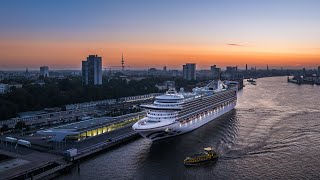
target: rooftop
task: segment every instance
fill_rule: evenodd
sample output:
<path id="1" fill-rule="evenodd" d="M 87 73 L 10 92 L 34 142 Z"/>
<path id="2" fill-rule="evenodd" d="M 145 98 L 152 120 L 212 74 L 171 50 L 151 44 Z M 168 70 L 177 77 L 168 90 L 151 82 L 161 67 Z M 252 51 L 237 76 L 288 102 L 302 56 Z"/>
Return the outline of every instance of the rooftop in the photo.
<path id="1" fill-rule="evenodd" d="M 143 115 L 146 113 L 144 112 L 140 112 L 138 113 L 134 113 L 120 116 L 114 117 L 107 117 L 95 118 L 78 122 L 72 123 L 65 125 L 59 126 L 51 129 L 54 130 L 61 130 L 74 131 L 78 131 L 86 129 L 88 129 L 102 125 L 112 124 L 113 123 L 125 120 L 132 117 L 139 115 L 139 114 Z"/>

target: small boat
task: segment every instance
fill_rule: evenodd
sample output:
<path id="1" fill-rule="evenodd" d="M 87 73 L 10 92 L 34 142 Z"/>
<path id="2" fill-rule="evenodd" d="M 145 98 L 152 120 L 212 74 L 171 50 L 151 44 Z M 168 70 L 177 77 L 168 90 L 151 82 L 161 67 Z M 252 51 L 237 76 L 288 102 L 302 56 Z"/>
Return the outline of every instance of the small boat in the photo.
<path id="1" fill-rule="evenodd" d="M 218 154 L 214 151 L 214 148 L 210 147 L 206 147 L 208 148 L 204 148 L 205 153 L 196 154 L 189 157 L 186 157 L 185 161 L 184 159 L 184 164 L 187 165 L 196 165 L 215 160 L 218 158 Z"/>
<path id="2" fill-rule="evenodd" d="M 251 83 L 252 83 L 256 81 L 252 78 L 246 80 Z"/>
<path id="3" fill-rule="evenodd" d="M 253 85 L 257 85 L 256 82 L 257 81 L 253 78 L 251 78 L 247 80 L 249 83 Z"/>

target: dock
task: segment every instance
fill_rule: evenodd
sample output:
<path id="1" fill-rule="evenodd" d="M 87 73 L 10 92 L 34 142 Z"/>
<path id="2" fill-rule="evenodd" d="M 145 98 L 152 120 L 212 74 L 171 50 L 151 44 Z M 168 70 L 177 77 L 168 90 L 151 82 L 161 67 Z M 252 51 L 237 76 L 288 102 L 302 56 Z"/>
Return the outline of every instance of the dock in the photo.
<path id="1" fill-rule="evenodd" d="M 131 133 L 124 134 L 120 136 L 113 138 L 111 142 L 101 142 L 85 148 L 81 149 L 78 150 L 78 154 L 72 159 L 69 160 L 72 161 L 76 161 L 82 159 L 100 152 L 105 151 L 109 149 L 113 148 L 124 143 L 127 143 L 131 141 L 132 140 L 139 138 L 140 136 L 138 133 L 134 132 L 129 132 Z"/>
<path id="2" fill-rule="evenodd" d="M 314 76 L 310 77 L 306 77 L 296 76 L 292 78 L 289 78 L 288 76 L 287 80 L 288 82 L 300 85 L 303 84 L 319 85 L 320 85 L 320 77 Z"/>
<path id="3" fill-rule="evenodd" d="M 24 162 L 21 166 L 17 167 L 1 172 L 1 163 L 0 166 L 0 179 L 7 179 L 14 180 L 27 179 L 34 180 L 51 179 L 63 173 L 69 172 L 73 168 L 78 167 L 80 171 L 80 161 L 87 159 L 90 157 L 100 153 L 102 153 L 119 146 L 130 142 L 142 136 L 132 130 L 130 126 L 118 131 L 118 133 L 114 132 L 111 134 L 112 138 L 106 138 L 103 136 L 95 138 L 99 139 L 93 139 L 95 143 L 87 142 L 80 142 L 77 155 L 73 157 L 68 157 L 64 154 L 62 149 L 59 154 L 57 151 L 40 152 L 30 148 L 22 147 L 18 147 L 29 154 L 23 155 L 19 155 L 14 152 L 6 152 L 1 150 L 0 154 L 6 154 L 14 159 Z M 6 168 L 3 163 L 4 168 Z"/>

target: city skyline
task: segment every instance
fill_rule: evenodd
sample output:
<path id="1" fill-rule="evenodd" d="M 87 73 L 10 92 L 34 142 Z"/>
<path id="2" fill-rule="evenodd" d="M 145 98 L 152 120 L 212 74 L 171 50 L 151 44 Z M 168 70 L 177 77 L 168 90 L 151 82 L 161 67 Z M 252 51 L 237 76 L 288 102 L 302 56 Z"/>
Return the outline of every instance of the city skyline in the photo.
<path id="1" fill-rule="evenodd" d="M 189 63 L 196 63 L 198 69 L 208 69 L 215 64 L 219 67 L 237 66 L 243 69 L 246 64 L 255 67 L 265 69 L 267 65 L 271 68 L 288 68 L 299 69 L 303 67 L 315 69 L 319 66 L 320 58 L 319 23 L 320 13 L 317 9 L 320 3 L 314 0 L 302 1 L 295 0 L 269 1 L 258 2 L 252 1 L 163 1 L 159 2 L 137 1 L 64 1 L 45 2 L 33 0 L 28 2 L 20 1 L 4 1 L 0 9 L 0 26 L 2 30 L 0 34 L 0 70 L 22 70 L 26 68 L 37 69 L 44 64 L 52 69 L 81 69 L 81 60 L 89 54 L 98 54 L 104 59 L 102 67 L 120 66 L 123 52 L 125 64 L 130 69 L 144 69 L 155 67 L 161 69 L 164 65 L 171 69 L 182 69 L 182 64 Z"/>

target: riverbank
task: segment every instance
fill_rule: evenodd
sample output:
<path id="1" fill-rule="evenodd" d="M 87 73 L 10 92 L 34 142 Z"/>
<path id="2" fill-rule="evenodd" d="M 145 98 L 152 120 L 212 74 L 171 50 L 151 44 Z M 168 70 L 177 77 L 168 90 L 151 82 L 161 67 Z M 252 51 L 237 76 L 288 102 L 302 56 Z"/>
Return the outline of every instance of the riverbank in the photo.
<path id="1" fill-rule="evenodd" d="M 108 151 L 121 145 L 127 143 L 140 137 L 137 133 L 132 130 L 130 126 L 123 129 L 116 133 L 109 134 L 107 139 L 113 139 L 110 141 L 106 141 L 106 138 L 102 136 L 96 138 L 99 139 L 90 139 L 95 142 L 85 141 L 78 143 L 78 154 L 72 158 L 68 157 L 64 154 L 64 150 L 57 151 L 53 151 L 41 149 L 41 152 L 36 148 L 18 147 L 13 146 L 15 145 L 1 143 L 1 149 L 0 154 L 6 155 L 3 157 L 9 157 L 2 161 L 0 165 L 0 179 L 50 179 L 66 172 L 69 172 L 71 169 L 77 167 L 80 171 L 80 161 L 87 159 L 97 154 Z"/>

